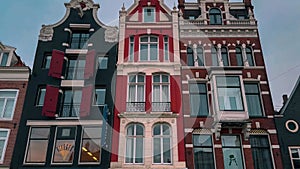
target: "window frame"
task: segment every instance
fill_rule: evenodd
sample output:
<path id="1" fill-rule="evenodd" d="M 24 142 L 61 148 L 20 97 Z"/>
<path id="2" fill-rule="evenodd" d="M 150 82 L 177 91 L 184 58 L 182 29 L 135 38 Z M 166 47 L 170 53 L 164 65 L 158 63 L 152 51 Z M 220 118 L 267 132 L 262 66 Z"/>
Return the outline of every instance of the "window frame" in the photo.
<path id="1" fill-rule="evenodd" d="M 7 134 L 5 138 L 4 137 L 0 137 L 0 140 L 4 140 L 4 143 L 2 152 L 0 152 L 1 154 L 0 164 L 3 164 L 4 162 L 6 151 L 8 145 L 8 141 L 10 136 L 10 130 L 12 129 L 0 128 L 0 131 L 4 131 L 8 133 Z"/>
<path id="2" fill-rule="evenodd" d="M 124 162 L 125 164 L 129 164 L 136 165 L 144 164 L 145 162 L 145 126 L 141 123 L 137 123 L 131 123 L 126 126 L 125 131 L 125 141 Z M 142 154 L 142 163 L 136 162 L 137 157 L 136 153 L 137 147 L 137 138 L 142 138 L 143 145 Z M 127 143 L 129 138 L 133 139 L 132 146 L 133 146 L 132 159 L 133 162 L 127 162 L 127 149 L 128 151 Z M 141 135 L 137 135 L 137 126 L 138 126 L 142 127 L 143 131 L 143 134 Z M 135 133 L 131 136 L 129 136 L 127 131 L 129 127 L 133 126 L 133 133 Z"/>
<path id="3" fill-rule="evenodd" d="M 221 147 L 222 145 L 223 158 L 224 160 L 224 153 L 223 149 L 226 148 L 235 149 L 239 148 L 241 156 L 242 163 L 242 167 L 244 167 L 241 169 L 245 169 L 245 161 L 243 149 L 241 136 L 240 135 L 228 134 L 223 134 L 225 135 L 221 135 L 221 143 L 222 141 Z M 223 141 L 222 136 L 232 136 L 230 137 L 236 136 L 239 140 L 239 146 L 223 146 Z M 224 169 L 225 169 L 225 164 L 224 165 Z M 224 162 L 225 163 L 225 159 Z"/>
<path id="4" fill-rule="evenodd" d="M 246 103 L 247 101 L 248 114 L 250 118 L 263 117 L 265 116 L 263 101 L 261 93 L 260 85 L 259 82 L 254 82 L 244 81 L 244 87 L 245 93 Z M 249 103 L 247 97 L 248 96 L 250 95 L 253 96 L 253 95 L 257 96 L 259 100 L 258 99 L 260 107 L 261 115 L 251 115 L 249 106 L 248 105 Z M 248 93 L 246 89 L 246 85 L 256 85 L 257 89 L 258 92 L 256 93 Z"/>
<path id="5" fill-rule="evenodd" d="M 134 111 L 140 111 L 139 108 L 140 107 L 139 105 L 140 103 L 143 107 L 143 111 L 145 111 L 145 107 L 146 99 L 145 94 L 146 96 L 146 75 L 142 73 L 139 73 L 135 74 L 129 74 L 127 84 L 127 100 L 126 111 L 128 111 L 130 106 L 127 104 L 133 104 Z M 139 101 L 139 87 L 143 86 L 143 96 L 142 101 Z M 134 98 L 131 98 L 131 87 L 134 87 Z M 143 82 L 139 82 L 139 77 L 143 77 Z M 135 78 L 135 82 L 131 82 L 131 77 Z"/>
<path id="6" fill-rule="evenodd" d="M 38 92 L 36 98 L 36 106 L 38 107 L 42 107 L 44 104 L 46 91 L 46 87 L 45 86 L 41 86 L 39 87 L 38 88 Z M 39 104 L 40 102 L 42 92 L 44 92 L 43 97 L 43 103 L 41 104 Z"/>
<path id="7" fill-rule="evenodd" d="M 245 52 L 248 63 L 250 67 L 256 66 L 254 55 L 252 47 L 248 46 L 245 48 Z M 250 64 L 249 59 L 250 57 L 251 59 L 252 64 Z"/>
<path id="8" fill-rule="evenodd" d="M 2 67 L 9 66 L 10 58 L 10 51 L 0 51 L 0 67 Z M 5 54 L 7 54 L 6 62 L 7 63 L 3 64 L 3 58 Z"/>
<path id="9" fill-rule="evenodd" d="M 244 64 L 243 51 L 242 47 L 238 46 L 235 48 L 235 51 L 236 57 L 235 57 L 237 62 L 237 66 L 244 66 Z M 241 60 L 240 64 L 239 61 L 238 57 L 240 57 L 240 62 Z M 239 53 L 237 50 L 238 48 L 240 51 Z"/>
<path id="10" fill-rule="evenodd" d="M 222 11 L 218 8 L 211 8 L 209 11 L 209 21 L 210 25 L 222 25 L 223 23 Z M 220 19 L 220 22 L 218 22 L 218 19 Z M 219 17 L 221 18 L 218 18 Z"/>
<path id="11" fill-rule="evenodd" d="M 74 93 L 80 91 L 81 93 L 81 99 L 79 100 L 82 100 L 82 88 L 77 88 L 73 89 L 68 88 L 64 89 L 61 96 L 60 105 L 59 111 L 58 118 L 79 118 L 80 116 L 80 111 L 81 101 L 77 103 L 74 104 L 74 97 Z M 70 113 L 73 114 L 73 110 L 72 111 L 70 107 L 69 114 L 69 116 L 62 116 L 63 110 L 65 103 L 65 95 L 66 91 L 71 91 L 72 94 L 71 103 L 66 104 L 69 106 L 72 106 L 72 109 L 75 104 L 76 107 L 77 105 L 79 109 L 78 110 L 78 116 L 70 116 Z"/>
<path id="12" fill-rule="evenodd" d="M 72 49 L 78 50 L 87 49 L 88 43 L 88 41 L 90 37 L 91 36 L 89 31 L 87 30 L 73 30 L 70 35 L 70 43 L 69 48 Z M 79 37 L 74 37 L 75 34 L 79 34 Z M 74 42 L 74 40 L 78 40 L 78 42 Z M 83 35 L 88 35 L 88 37 L 86 37 Z M 75 47 L 73 46 L 74 44 L 75 46 Z"/>
<path id="13" fill-rule="evenodd" d="M 161 110 L 161 108 L 159 105 L 159 110 L 153 110 L 154 104 L 154 103 L 158 103 L 167 104 L 164 106 L 170 106 L 169 109 L 171 106 L 171 97 L 170 80 L 171 76 L 169 74 L 165 73 L 155 73 L 153 74 L 152 75 L 152 103 L 151 108 L 152 106 L 152 111 L 159 112 L 164 111 L 162 112 L 166 111 L 167 107 L 164 108 L 164 110 Z M 164 99 L 163 101 L 163 86 L 167 86 L 168 88 L 168 96 L 165 98 L 167 98 L 166 102 Z M 158 98 L 155 97 L 155 89 L 154 91 L 155 86 L 159 86 L 159 101 L 154 100 Z M 159 76 L 160 81 L 159 82 L 155 82 L 154 78 L 157 76 Z M 168 80 L 168 82 L 163 82 L 163 76 L 167 76 Z M 170 109 L 169 111 L 171 111 Z"/>
<path id="14" fill-rule="evenodd" d="M 143 12 L 143 23 L 155 23 L 156 21 L 156 11 L 155 7 L 150 7 L 152 6 L 148 7 L 144 7 L 142 8 Z M 146 13 L 144 12 L 148 12 L 147 13 L 149 12 L 145 10 L 150 10 L 148 9 L 152 10 L 154 10 L 150 12 L 154 14 L 150 14 L 153 15 L 153 18 L 150 18 L 154 20 L 152 21 L 153 20 L 149 21 L 145 21 L 145 17 Z"/>
<path id="15" fill-rule="evenodd" d="M 269 151 L 270 158 L 271 158 L 270 160 L 272 169 L 274 168 L 274 163 L 273 159 L 274 161 L 272 150 L 270 139 L 268 134 L 251 134 L 249 138 L 249 140 L 251 148 L 252 158 L 253 156 L 253 148 L 265 149 Z M 251 137 L 262 137 L 260 136 L 266 137 L 266 138 L 268 142 L 268 147 L 258 147 L 251 145 Z M 253 160 L 253 167 L 255 167 L 255 160 Z"/>
<path id="16" fill-rule="evenodd" d="M 106 87 L 102 86 L 104 87 L 98 86 L 100 87 L 95 87 L 94 92 L 94 98 L 93 105 L 96 106 L 104 106 L 106 102 L 106 95 L 107 91 Z M 104 90 L 104 103 L 102 104 L 97 104 L 97 96 L 96 98 L 97 94 L 96 96 L 97 90 Z"/>
<path id="17" fill-rule="evenodd" d="M 80 146 L 78 160 L 78 164 L 81 165 L 86 165 L 97 164 L 101 164 L 101 160 L 102 156 L 101 157 L 102 151 L 102 147 L 101 143 L 103 138 L 102 139 L 102 134 L 103 130 L 102 126 L 92 126 L 84 125 L 86 126 L 82 126 L 81 129 Z M 98 162 L 82 162 L 80 161 L 82 153 L 82 149 L 81 151 L 83 145 L 83 141 L 88 139 L 91 140 L 95 139 L 99 139 L 100 143 L 99 144 L 100 149 Z M 96 128 L 101 130 L 100 134 L 100 138 L 94 138 L 96 137 L 90 138 L 83 138 L 84 134 L 84 128 Z M 76 141 L 76 136 L 75 138 L 75 143 Z M 74 150 L 74 154 L 76 153 Z"/>
<path id="18" fill-rule="evenodd" d="M 207 82 L 190 82 L 189 85 L 189 93 L 190 97 L 189 95 L 190 101 L 190 116 L 193 117 L 206 117 L 210 115 L 209 102 L 208 91 Z M 192 115 L 192 104 L 193 106 L 191 99 L 192 101 L 191 97 L 192 95 L 196 95 L 200 97 L 201 95 L 205 95 L 206 97 L 207 115 L 201 115 L 200 110 L 200 108 L 198 112 L 194 114 L 194 112 Z M 198 90 L 199 91 L 193 92 L 191 90 L 191 85 L 204 85 L 206 93 L 205 91 L 205 93 L 200 91 L 199 87 Z"/>
<path id="19" fill-rule="evenodd" d="M 295 168 L 293 160 L 296 158 L 293 158 L 292 155 L 292 149 L 297 149 L 298 151 L 299 158 L 297 158 L 295 159 L 299 161 L 300 161 L 300 146 L 289 146 L 288 148 L 289 152 L 289 156 L 292 168 L 292 169 L 296 169 Z"/>
<path id="20" fill-rule="evenodd" d="M 0 89 L 0 93 L 3 92 L 16 92 L 16 94 L 14 98 L 15 99 L 14 102 L 12 109 L 12 112 L 10 118 L 5 118 L 3 117 L 4 113 L 3 111 L 5 111 L 4 109 L 5 107 L 4 106 L 2 112 L 1 110 L 0 113 L 0 120 L 12 120 L 14 116 L 15 110 L 17 105 L 19 93 L 19 90 L 17 89 Z M 7 100 L 7 98 L 3 98 L 6 100 Z M 4 101 L 4 103 L 8 102 L 6 101 Z M 3 106 L 7 105 L 5 104 L 3 104 Z M 2 98 L 1 96 L 0 98 Z"/>
<path id="21" fill-rule="evenodd" d="M 206 65 L 205 62 L 205 52 L 204 54 L 205 51 L 203 47 L 202 46 L 198 46 L 196 50 L 197 50 L 197 60 L 198 66 L 205 66 Z M 199 57 L 200 54 L 201 57 Z M 201 63 L 202 62 L 202 64 L 198 64 Z"/>
<path id="22" fill-rule="evenodd" d="M 216 162 L 215 155 L 214 146 L 214 142 L 213 135 L 211 134 L 203 134 L 199 133 L 201 134 L 196 133 L 198 134 L 193 133 L 192 135 L 193 149 L 193 156 L 194 164 L 194 168 L 197 169 L 197 167 L 195 161 L 195 148 L 211 148 L 212 152 L 212 156 L 214 169 L 216 168 Z M 209 136 L 211 140 L 211 146 L 201 146 L 195 145 L 194 140 L 194 136 L 197 136 L 195 135 L 204 136 Z"/>
<path id="23" fill-rule="evenodd" d="M 64 72 L 66 80 L 84 80 L 84 74 L 85 70 L 86 60 L 82 58 L 69 56 L 67 62 L 66 61 L 65 74 Z M 74 67 L 70 67 L 71 63 L 71 61 L 75 61 L 75 65 Z M 80 65 L 83 64 L 82 66 Z M 70 76 L 72 77 L 69 77 Z"/>
<path id="24" fill-rule="evenodd" d="M 152 62 L 159 61 L 159 37 L 155 35 L 144 35 L 139 37 L 139 61 L 144 62 L 150 62 L 148 61 Z M 143 49 L 142 51 L 142 45 L 147 45 L 147 58 L 146 60 L 142 60 L 141 58 L 143 51 L 142 53 Z M 156 59 L 151 60 L 151 45 L 156 45 Z M 142 38 L 146 38 L 146 36 L 148 41 L 146 42 L 142 42 L 141 40 Z M 155 42 L 151 42 L 151 38 L 156 38 L 157 41 Z"/>
<path id="25" fill-rule="evenodd" d="M 152 138 L 152 164 L 157 165 L 168 165 L 173 164 L 173 157 L 172 153 L 173 153 L 172 149 L 172 145 L 173 141 L 172 138 L 173 134 L 172 127 L 171 125 L 165 122 L 159 122 L 161 123 L 157 123 L 152 126 L 152 132 L 151 130 Z M 163 152 L 164 147 L 163 144 L 164 138 L 169 138 L 170 140 L 169 144 L 170 144 L 169 150 L 170 152 L 170 162 L 168 163 L 164 163 L 164 155 L 163 157 L 164 151 Z M 154 159 L 155 155 L 154 146 L 155 141 L 153 140 L 156 138 L 160 139 L 160 157 L 161 155 L 160 163 L 155 163 Z M 170 135 L 164 135 L 163 132 L 163 125 L 164 125 L 168 126 Z M 160 127 L 160 135 L 154 135 L 154 128 L 159 125 Z"/>
<path id="26" fill-rule="evenodd" d="M 228 48 L 224 46 L 222 46 L 220 50 L 221 50 L 221 55 L 223 63 L 223 66 L 230 66 L 230 64 L 231 66 L 228 52 Z M 225 65 L 224 59 L 226 59 L 226 63 Z"/>

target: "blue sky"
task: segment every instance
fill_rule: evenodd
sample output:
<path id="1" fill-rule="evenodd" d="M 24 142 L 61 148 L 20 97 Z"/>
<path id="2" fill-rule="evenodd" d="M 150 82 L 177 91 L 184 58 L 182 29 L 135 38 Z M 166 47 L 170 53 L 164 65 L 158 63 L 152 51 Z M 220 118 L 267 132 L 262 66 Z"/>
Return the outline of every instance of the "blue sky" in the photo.
<path id="1" fill-rule="evenodd" d="M 259 32 L 263 49 L 263 52 L 268 74 L 274 105 L 276 109 L 280 108 L 282 104 L 281 98 L 282 94 L 289 94 L 294 86 L 300 74 L 300 54 L 297 53 L 300 48 L 300 24 L 299 20 L 300 12 L 298 8 L 300 5 L 300 1 L 296 0 L 253 0 L 255 16 L 259 24 Z M 14 1 L 1 1 L 0 10 L 0 42 L 17 48 L 17 53 L 20 55 L 27 65 L 32 66 L 38 40 L 38 35 L 42 24 L 52 24 L 57 22 L 64 16 L 65 12 L 64 2 L 69 2 L 69 0 L 23 0 Z M 132 4 L 134 0 L 94 0 L 94 2 L 99 3 L 101 7 L 98 15 L 101 21 L 106 24 L 114 25 L 118 25 L 118 12 L 124 2 L 127 8 Z M 172 8 L 177 0 L 164 0 Z M 240 1 L 238 0 L 229 0 L 232 1 Z"/>

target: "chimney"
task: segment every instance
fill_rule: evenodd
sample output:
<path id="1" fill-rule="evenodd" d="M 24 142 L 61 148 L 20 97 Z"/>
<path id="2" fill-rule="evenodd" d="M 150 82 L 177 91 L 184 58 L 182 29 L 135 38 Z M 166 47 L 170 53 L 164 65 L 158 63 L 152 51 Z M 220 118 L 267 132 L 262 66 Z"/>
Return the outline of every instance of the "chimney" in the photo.
<path id="1" fill-rule="evenodd" d="M 283 105 L 285 105 L 288 100 L 288 97 L 285 93 L 282 97 L 283 101 Z"/>

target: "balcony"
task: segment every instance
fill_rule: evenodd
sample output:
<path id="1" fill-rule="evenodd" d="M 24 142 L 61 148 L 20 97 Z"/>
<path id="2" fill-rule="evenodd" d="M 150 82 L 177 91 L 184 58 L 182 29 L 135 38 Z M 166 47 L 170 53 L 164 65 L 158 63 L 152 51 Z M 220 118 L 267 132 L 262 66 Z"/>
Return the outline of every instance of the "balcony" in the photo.
<path id="1" fill-rule="evenodd" d="M 170 112 L 171 110 L 171 103 L 169 102 L 152 102 L 152 111 L 155 112 Z"/>
<path id="2" fill-rule="evenodd" d="M 129 112 L 144 112 L 145 110 L 145 102 L 127 102 L 126 105 L 126 111 Z"/>
<path id="3" fill-rule="evenodd" d="M 59 117 L 79 117 L 80 108 L 80 104 L 63 104 L 62 106 L 61 104 L 60 111 Z"/>

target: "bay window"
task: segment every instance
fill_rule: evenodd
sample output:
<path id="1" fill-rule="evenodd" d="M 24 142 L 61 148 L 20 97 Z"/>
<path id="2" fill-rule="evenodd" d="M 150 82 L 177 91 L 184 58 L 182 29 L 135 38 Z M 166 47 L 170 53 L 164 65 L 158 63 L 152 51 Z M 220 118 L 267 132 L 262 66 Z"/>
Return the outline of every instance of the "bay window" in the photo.
<path id="1" fill-rule="evenodd" d="M 160 123 L 153 126 L 153 163 L 156 164 L 169 164 L 172 162 L 171 157 L 171 129 L 169 125 L 164 123 Z"/>
<path id="2" fill-rule="evenodd" d="M 127 111 L 145 111 L 145 76 L 142 74 L 136 74 L 134 75 L 129 75 L 128 84 L 128 98 L 127 107 Z"/>
<path id="3" fill-rule="evenodd" d="M 153 92 L 152 107 L 152 111 L 170 111 L 170 84 L 169 75 L 165 74 L 156 74 L 154 75 L 153 76 Z"/>
<path id="4" fill-rule="evenodd" d="M 131 124 L 127 127 L 126 140 L 126 155 L 125 162 L 127 163 L 140 164 L 144 162 L 144 157 L 143 159 L 144 153 L 144 129 L 142 125 L 140 124 Z"/>
<path id="5" fill-rule="evenodd" d="M 157 61 L 158 59 L 158 37 L 154 36 L 142 36 L 140 39 L 140 61 Z"/>

